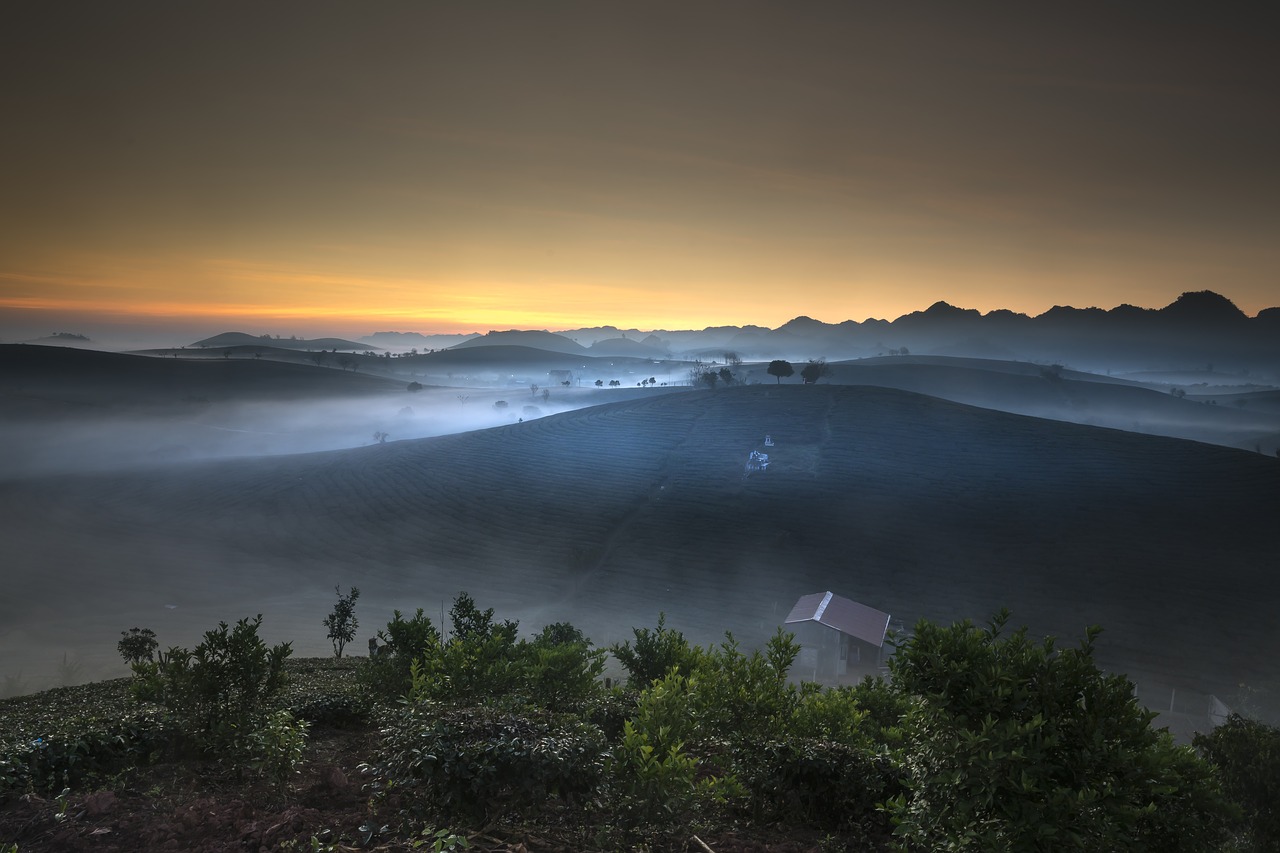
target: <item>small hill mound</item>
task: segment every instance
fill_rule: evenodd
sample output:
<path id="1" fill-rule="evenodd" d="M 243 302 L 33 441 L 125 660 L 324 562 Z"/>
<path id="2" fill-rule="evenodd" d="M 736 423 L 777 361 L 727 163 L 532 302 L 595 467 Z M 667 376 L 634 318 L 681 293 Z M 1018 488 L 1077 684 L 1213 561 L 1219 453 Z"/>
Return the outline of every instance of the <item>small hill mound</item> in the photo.
<path id="1" fill-rule="evenodd" d="M 565 354 L 587 354 L 587 349 L 566 337 L 545 331 L 509 330 L 507 331 L 491 331 L 484 335 L 461 342 L 449 349 L 456 350 L 492 346 L 523 347 Z"/>
<path id="2" fill-rule="evenodd" d="M 600 357 L 608 357 L 612 356 L 644 358 L 664 358 L 670 355 L 664 348 L 639 341 L 618 337 L 594 342 L 587 350 L 590 355 Z"/>
<path id="3" fill-rule="evenodd" d="M 261 346 L 270 346 L 288 349 L 310 350 L 366 351 L 380 348 L 366 343 L 359 343 L 337 338 L 306 339 L 259 336 L 238 332 L 226 332 L 189 344 L 196 348 L 212 347 Z"/>

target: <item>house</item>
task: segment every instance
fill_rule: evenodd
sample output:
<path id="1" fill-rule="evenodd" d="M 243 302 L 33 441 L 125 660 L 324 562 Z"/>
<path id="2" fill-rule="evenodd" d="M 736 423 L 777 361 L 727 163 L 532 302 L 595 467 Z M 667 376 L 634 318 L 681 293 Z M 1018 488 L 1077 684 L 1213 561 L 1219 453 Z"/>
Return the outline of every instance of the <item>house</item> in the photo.
<path id="1" fill-rule="evenodd" d="M 785 620 L 795 633 L 802 647 L 794 668 L 796 677 L 818 681 L 856 680 L 877 671 L 880 663 L 891 615 L 827 591 L 800 597 Z"/>

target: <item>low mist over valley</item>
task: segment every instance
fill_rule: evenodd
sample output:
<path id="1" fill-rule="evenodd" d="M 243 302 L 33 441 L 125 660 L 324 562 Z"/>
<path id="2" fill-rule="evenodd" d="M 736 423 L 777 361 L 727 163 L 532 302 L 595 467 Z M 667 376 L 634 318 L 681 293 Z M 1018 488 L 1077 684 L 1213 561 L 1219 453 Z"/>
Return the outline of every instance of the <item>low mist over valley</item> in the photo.
<path id="1" fill-rule="evenodd" d="M 461 589 L 531 631 L 567 619 L 604 645 L 659 617 L 705 643 L 731 631 L 750 646 L 773 634 L 799 596 L 827 589 L 888 613 L 901 629 L 920 618 L 984 620 L 1005 605 L 1035 633 L 1077 638 L 1087 624 L 1103 625 L 1098 661 L 1135 679 L 1142 699 L 1168 705 L 1173 695 L 1233 697 L 1242 683 L 1264 690 L 1278 683 L 1274 520 L 1280 505 L 1280 350 L 1275 308 L 1247 318 L 1216 294 L 1187 294 L 1163 311 L 1055 312 L 1034 318 L 935 308 L 894 321 L 827 325 L 801 318 L 778 330 L 730 328 L 685 332 L 597 329 L 492 332 L 487 335 L 345 334 L 316 341 L 224 334 L 179 347 L 112 353 L 62 339 L 0 345 L 0 535 L 5 543 L 7 593 L 0 602 L 0 671 L 8 694 L 124 672 L 113 647 L 121 629 L 150 626 L 165 644 L 189 644 L 216 622 L 263 612 L 265 634 L 314 656 L 328 648 L 320 624 L 336 585 L 360 587 L 361 634 L 371 636 L 396 610 L 435 613 Z M 752 451 L 767 454 L 767 465 L 748 466 Z"/>

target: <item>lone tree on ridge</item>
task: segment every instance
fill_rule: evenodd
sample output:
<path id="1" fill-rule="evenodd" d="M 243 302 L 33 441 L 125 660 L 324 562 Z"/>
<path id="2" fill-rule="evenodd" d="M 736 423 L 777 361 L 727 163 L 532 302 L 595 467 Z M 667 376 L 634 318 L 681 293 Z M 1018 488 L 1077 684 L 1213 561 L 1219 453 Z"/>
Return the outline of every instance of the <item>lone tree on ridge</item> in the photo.
<path id="1" fill-rule="evenodd" d="M 771 361 L 767 369 L 767 373 L 776 377 L 779 385 L 782 378 L 789 377 L 794 374 L 794 369 L 790 362 L 783 360 L 776 360 Z"/>
<path id="2" fill-rule="evenodd" d="M 826 363 L 824 358 L 820 358 L 815 360 L 810 360 L 801 370 L 801 374 L 804 384 L 814 384 L 821 378 L 829 373 L 830 369 Z"/>

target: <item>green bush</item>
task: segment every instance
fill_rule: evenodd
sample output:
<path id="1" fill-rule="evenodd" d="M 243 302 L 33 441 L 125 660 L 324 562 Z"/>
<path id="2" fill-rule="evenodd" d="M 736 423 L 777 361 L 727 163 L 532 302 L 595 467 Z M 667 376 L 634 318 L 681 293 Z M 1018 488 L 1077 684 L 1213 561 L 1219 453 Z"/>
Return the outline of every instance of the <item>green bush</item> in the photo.
<path id="1" fill-rule="evenodd" d="M 533 642 L 520 645 L 519 654 L 522 661 L 520 679 L 522 691 L 533 706 L 555 711 L 581 710 L 604 693 L 600 678 L 604 671 L 606 652 L 602 649 L 593 649 L 590 641 L 567 622 L 547 626 Z"/>
<path id="2" fill-rule="evenodd" d="M 1225 722 L 1210 733 L 1197 735 L 1192 742 L 1196 750 L 1215 767 L 1229 797 L 1243 808 L 1241 849 L 1252 851 L 1272 851 L 1280 849 L 1280 729 L 1232 713 Z"/>
<path id="3" fill-rule="evenodd" d="M 765 650 L 744 654 L 730 634 L 720 646 L 693 650 L 685 656 L 687 670 L 674 667 L 650 683 L 637 697 L 634 722 L 664 750 L 672 738 L 700 749 L 732 740 L 752 742 L 776 737 L 791 725 L 800 692 L 787 681 L 787 673 L 799 649 L 791 634 L 780 631 L 768 641 Z"/>
<path id="4" fill-rule="evenodd" d="M 1002 637 L 1007 611 L 983 630 L 966 621 L 944 628 L 922 620 L 889 663 L 895 686 L 915 700 L 904 724 L 906 793 L 887 803 L 902 849 L 1000 851 L 1145 849 L 1167 851 L 1211 850 L 1222 838 L 1231 809 L 1207 766 L 1188 749 L 1175 746 L 1167 732 L 1149 727 L 1154 714 L 1140 707 L 1126 678 L 1101 673 L 1093 663 L 1094 628 L 1077 649 L 1056 650 L 1052 639 L 1033 644 L 1023 629 Z"/>
<path id="5" fill-rule="evenodd" d="M 332 611 L 322 622 L 327 631 L 326 637 L 331 641 L 336 657 L 341 658 L 345 645 L 353 640 L 359 623 L 354 614 L 355 603 L 360 594 L 358 588 L 351 587 L 347 596 L 343 596 L 340 591 L 340 587 L 335 586 L 335 593 L 338 597 Z"/>
<path id="6" fill-rule="evenodd" d="M 260 723 L 250 730 L 242 732 L 238 746 L 248 758 L 249 766 L 278 787 L 283 788 L 294 774 L 294 768 L 301 761 L 306 743 L 309 723 L 295 718 L 289 711 L 279 710 L 266 716 Z"/>
<path id="7" fill-rule="evenodd" d="M 622 740 L 615 745 L 605 762 L 605 775 L 608 780 L 610 817 L 618 821 L 624 828 L 681 826 L 695 816 L 704 816 L 744 794 L 735 777 L 708 775 L 702 771 L 702 760 L 684 751 L 684 746 L 665 726 L 650 730 L 629 720 L 625 723 Z"/>
<path id="8" fill-rule="evenodd" d="M 886 754 L 836 741 L 801 737 L 790 737 L 749 745 L 743 744 L 735 752 L 735 774 L 749 793 L 751 815 L 757 821 L 792 823 L 801 822 L 828 830 L 856 833 L 862 839 L 888 836 L 891 827 L 889 821 L 877 805 L 903 792 L 898 770 Z"/>
<path id="9" fill-rule="evenodd" d="M 656 629 L 652 631 L 646 628 L 633 629 L 635 643 L 628 642 L 611 646 L 607 649 L 615 656 L 627 671 L 629 686 L 643 689 L 655 680 L 664 677 L 672 667 L 686 674 L 691 672 L 701 652 L 697 647 L 691 646 L 680 632 L 665 627 L 665 613 L 660 613 Z"/>
<path id="10" fill-rule="evenodd" d="M 139 712 L 124 718 L 65 728 L 20 744 L 8 744 L 0 755 L 0 790 L 18 790 L 28 787 L 41 792 L 51 792 L 67 787 L 82 788 L 136 767 L 152 763 L 167 752 L 177 732 L 162 716 L 151 712 Z"/>
<path id="11" fill-rule="evenodd" d="M 409 685 L 401 691 L 417 701 L 499 705 L 513 709 L 529 707 L 557 711 L 580 710 L 603 691 L 598 679 L 603 671 L 605 651 L 592 649 L 590 642 L 568 622 L 548 626 L 532 641 L 517 640 L 518 624 L 510 621 L 494 622 L 492 608 L 481 612 L 467 593 L 460 593 L 451 610 L 452 633 L 447 642 L 421 642 L 409 665 Z M 403 664 L 396 632 L 427 641 L 433 635 L 422 628 L 421 610 L 414 621 L 389 625 L 393 663 L 376 662 L 374 667 L 397 667 Z"/>
<path id="12" fill-rule="evenodd" d="M 153 660 L 159 645 L 155 634 L 150 628 L 135 628 L 122 632 L 121 640 L 117 644 L 117 649 L 126 662 L 130 664 Z"/>
<path id="13" fill-rule="evenodd" d="M 206 633 L 193 652 L 177 646 L 154 662 L 135 662 L 135 696 L 161 701 L 168 710 L 186 747 L 213 753 L 238 767 L 247 765 L 262 768 L 271 776 L 280 776 L 280 758 L 275 752 L 264 758 L 259 752 L 273 747 L 273 742 L 305 735 L 306 724 L 290 722 L 286 724 L 279 715 L 271 715 L 272 704 L 286 683 L 284 664 L 292 650 L 288 642 L 269 648 L 257 634 L 263 618 L 259 614 L 254 620 L 240 619 L 233 628 L 224 623 Z"/>
<path id="14" fill-rule="evenodd" d="M 225 622 L 205 633 L 203 640 L 191 653 L 184 649 L 174 649 L 160 668 L 164 683 L 164 702 L 186 730 L 193 733 L 202 746 L 217 748 L 236 742 L 236 730 L 252 729 L 260 721 L 268 703 L 285 684 L 284 661 L 291 653 L 290 643 L 284 643 L 268 648 L 257 634 L 263 617 L 259 614 L 254 620 L 240 619 L 232 629 Z"/>
<path id="15" fill-rule="evenodd" d="M 869 713 L 859 705 L 858 695 L 854 688 L 843 686 L 824 690 L 812 683 L 804 683 L 797 693 L 789 723 L 786 727 L 787 732 L 796 737 L 838 742 L 845 745 L 869 747 L 878 742 L 869 735 L 872 726 L 868 724 Z"/>
<path id="16" fill-rule="evenodd" d="M 847 691 L 859 709 L 866 712 L 866 716 L 860 724 L 869 743 L 884 744 L 892 748 L 902 743 L 902 724 L 913 703 L 908 695 L 895 687 L 892 683 L 881 677 L 866 676 L 862 681 L 850 688 L 840 688 L 841 691 Z"/>
<path id="17" fill-rule="evenodd" d="M 391 701 L 406 694 L 411 686 L 411 668 L 414 661 L 423 658 L 428 652 L 439 648 L 441 641 L 439 632 L 419 607 L 413 617 L 406 619 L 399 610 L 394 611 L 392 620 L 376 635 L 382 644 L 375 655 L 363 661 L 358 674 L 358 681 L 367 694 L 378 700 Z"/>
<path id="18" fill-rule="evenodd" d="M 756 650 L 744 655 L 731 633 L 719 646 L 705 649 L 692 666 L 697 688 L 697 720 L 703 738 L 717 736 L 748 741 L 756 741 L 773 737 L 786 728 L 796 708 L 798 692 L 787 680 L 789 670 L 800 648 L 792 634 L 779 629 L 768 641 L 763 651 Z"/>
<path id="19" fill-rule="evenodd" d="M 602 732 L 594 726 L 540 712 L 514 713 L 483 707 L 464 708 L 428 702 L 410 702 L 395 710 L 382 731 L 382 754 L 378 763 L 370 769 L 374 789 L 384 791 L 394 803 L 422 818 L 452 821 L 480 822 L 508 811 L 527 811 L 540 808 L 551 798 L 575 799 L 591 794 L 599 783 L 606 744 Z"/>

